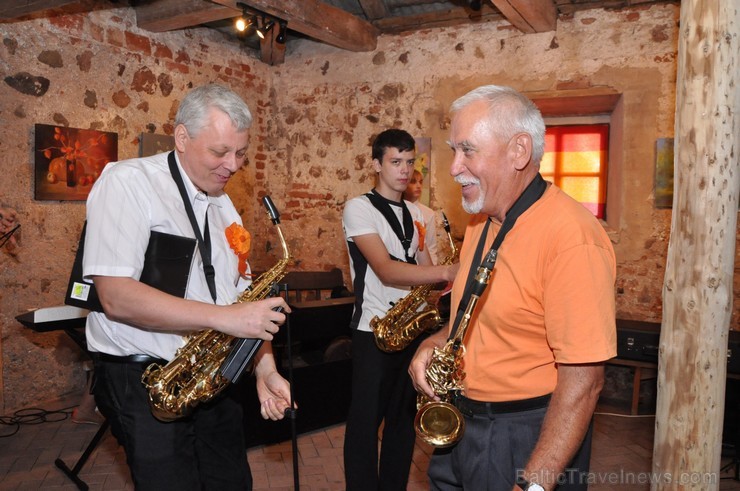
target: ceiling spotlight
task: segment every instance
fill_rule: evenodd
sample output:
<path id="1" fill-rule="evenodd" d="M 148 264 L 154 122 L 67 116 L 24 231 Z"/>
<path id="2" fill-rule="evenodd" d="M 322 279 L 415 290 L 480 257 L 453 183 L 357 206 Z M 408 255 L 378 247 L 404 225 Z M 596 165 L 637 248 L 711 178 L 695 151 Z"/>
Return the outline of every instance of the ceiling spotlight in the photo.
<path id="1" fill-rule="evenodd" d="M 235 27 L 239 32 L 243 32 L 247 30 L 250 26 L 257 26 L 257 16 L 253 14 L 249 16 L 249 11 L 247 5 L 241 2 L 237 2 L 236 6 L 242 9 L 242 15 L 236 19 L 235 23 Z"/>
<path id="2" fill-rule="evenodd" d="M 267 33 L 271 30 L 274 25 L 274 21 L 270 20 L 266 22 L 265 23 L 263 19 L 263 27 L 256 30 L 257 34 L 261 39 L 265 39 Z"/>
<path id="3" fill-rule="evenodd" d="M 279 32 L 276 38 L 276 42 L 280 44 L 284 44 L 286 41 L 287 22 L 281 20 L 279 23 L 280 27 Z"/>
<path id="4" fill-rule="evenodd" d="M 236 6 L 242 9 L 242 16 L 238 18 L 235 22 L 235 27 L 239 32 L 243 32 L 247 29 L 248 24 L 245 18 L 246 16 L 246 11 L 247 5 L 241 2 L 237 2 Z"/>

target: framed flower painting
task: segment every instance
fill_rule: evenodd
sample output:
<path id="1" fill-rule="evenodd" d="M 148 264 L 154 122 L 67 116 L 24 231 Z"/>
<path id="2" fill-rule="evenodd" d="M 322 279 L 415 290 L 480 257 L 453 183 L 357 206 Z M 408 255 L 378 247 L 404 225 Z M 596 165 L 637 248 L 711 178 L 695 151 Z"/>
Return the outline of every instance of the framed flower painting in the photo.
<path id="1" fill-rule="evenodd" d="M 41 124 L 36 124 L 34 141 L 35 167 L 34 180 L 35 200 L 85 200 L 91 188 L 107 163 L 118 160 L 118 134 L 111 132 L 105 132 L 88 129 L 81 129 Z"/>

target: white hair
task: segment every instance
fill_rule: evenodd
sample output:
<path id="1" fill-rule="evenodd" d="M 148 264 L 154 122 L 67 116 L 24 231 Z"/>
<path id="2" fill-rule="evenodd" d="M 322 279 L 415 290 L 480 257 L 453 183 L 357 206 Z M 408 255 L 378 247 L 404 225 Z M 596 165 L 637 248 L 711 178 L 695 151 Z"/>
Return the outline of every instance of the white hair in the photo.
<path id="1" fill-rule="evenodd" d="M 545 137 L 545 123 L 539 110 L 532 101 L 511 87 L 492 85 L 486 85 L 475 89 L 454 101 L 451 107 L 451 112 L 457 112 L 472 103 L 479 101 L 486 101 L 489 106 L 489 118 L 498 136 L 507 140 L 517 133 L 528 133 L 532 139 L 532 163 L 538 166 L 544 153 Z"/>
<path id="2" fill-rule="evenodd" d="M 195 138 L 208 122 L 208 110 L 215 107 L 228 115 L 235 128 L 239 131 L 247 130 L 252 125 L 252 115 L 246 103 L 237 94 L 227 87 L 216 84 L 209 84 L 192 89 L 185 97 L 179 107 L 175 119 L 175 126 L 180 124 L 184 125 L 190 135 Z"/>

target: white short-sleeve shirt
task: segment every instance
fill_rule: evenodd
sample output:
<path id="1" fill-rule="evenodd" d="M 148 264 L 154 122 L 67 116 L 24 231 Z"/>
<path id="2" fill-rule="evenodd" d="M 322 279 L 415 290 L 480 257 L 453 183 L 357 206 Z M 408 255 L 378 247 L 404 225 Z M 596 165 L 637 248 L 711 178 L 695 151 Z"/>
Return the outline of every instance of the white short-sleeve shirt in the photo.
<path id="1" fill-rule="evenodd" d="M 362 195 L 347 202 L 343 212 L 343 227 L 350 258 L 351 275 L 356 299 L 352 323 L 352 327 L 364 331 L 372 331 L 369 324 L 374 316 L 383 317 L 393 304 L 409 293 L 409 287 L 383 284 L 352 243 L 354 237 L 369 234 L 377 234 L 384 243 L 389 254 L 400 259 L 405 258 L 403 245 L 384 216 L 373 205 L 366 196 Z M 407 200 L 405 203 L 414 221 L 423 221 L 423 217 L 418 207 Z M 418 250 L 419 240 L 418 232 L 415 226 L 409 254 L 413 258 Z M 403 223 L 400 203 L 389 202 L 391 208 L 397 215 L 399 223 Z"/>
<path id="2" fill-rule="evenodd" d="M 166 153 L 107 164 L 87 199 L 87 227 L 83 265 L 83 277 L 100 276 L 129 277 L 139 280 L 151 230 L 192 238 L 196 236 L 186 213 L 181 196 L 169 170 Z M 224 230 L 234 222 L 242 224 L 241 218 L 227 195 L 208 196 L 198 190 L 184 172 L 178 160 L 178 165 L 202 235 L 207 212 L 211 241 L 211 260 L 216 272 L 215 278 L 218 304 L 231 304 L 249 283 L 238 274 L 238 258 L 230 248 Z M 148 330 L 110 320 L 103 313 L 91 312 L 87 319 L 86 336 L 89 350 L 116 355 L 145 354 L 169 360 L 184 343 L 182 334 Z M 205 278 L 200 251 L 196 248 L 184 298 L 209 303 L 213 303 Z"/>

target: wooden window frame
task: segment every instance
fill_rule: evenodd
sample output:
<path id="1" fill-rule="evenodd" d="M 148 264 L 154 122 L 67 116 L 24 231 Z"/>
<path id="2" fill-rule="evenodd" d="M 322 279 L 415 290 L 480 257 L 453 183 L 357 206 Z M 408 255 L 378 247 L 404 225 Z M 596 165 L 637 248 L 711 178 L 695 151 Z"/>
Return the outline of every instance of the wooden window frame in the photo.
<path id="1" fill-rule="evenodd" d="M 619 240 L 618 233 L 622 214 L 623 184 L 622 171 L 623 167 L 624 127 L 624 111 L 622 94 L 615 90 L 607 87 L 585 89 L 531 92 L 525 93 L 539 108 L 547 125 L 556 124 L 584 124 L 608 122 L 610 126 L 609 135 L 606 206 L 606 219 L 600 221 L 614 242 Z"/>

